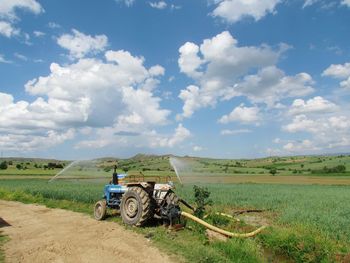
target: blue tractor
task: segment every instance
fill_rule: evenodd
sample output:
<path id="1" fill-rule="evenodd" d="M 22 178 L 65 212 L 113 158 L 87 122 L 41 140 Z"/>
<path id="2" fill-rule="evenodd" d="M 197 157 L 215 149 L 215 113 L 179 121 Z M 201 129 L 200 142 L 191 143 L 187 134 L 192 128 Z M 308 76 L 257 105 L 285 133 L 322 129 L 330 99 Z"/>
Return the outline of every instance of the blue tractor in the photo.
<path id="1" fill-rule="evenodd" d="M 181 212 L 179 205 L 179 202 L 185 202 L 179 199 L 173 191 L 174 187 L 172 182 L 162 184 L 151 181 L 140 181 L 134 180 L 133 182 L 123 183 L 123 181 L 129 177 L 125 174 L 117 174 L 115 165 L 113 174 L 112 181 L 104 187 L 103 199 L 96 203 L 94 209 L 94 217 L 98 220 L 103 220 L 106 216 L 107 208 L 119 210 L 124 223 L 129 225 L 142 226 L 150 220 L 154 218 L 158 218 L 163 220 L 167 223 L 171 225 L 180 218 Z"/>

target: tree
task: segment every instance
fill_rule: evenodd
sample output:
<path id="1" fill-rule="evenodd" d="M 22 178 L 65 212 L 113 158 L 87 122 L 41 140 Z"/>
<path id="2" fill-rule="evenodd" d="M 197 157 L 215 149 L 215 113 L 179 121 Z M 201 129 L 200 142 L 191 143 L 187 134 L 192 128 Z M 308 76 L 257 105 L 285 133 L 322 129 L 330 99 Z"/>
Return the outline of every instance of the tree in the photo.
<path id="1" fill-rule="evenodd" d="M 274 176 L 277 172 L 278 171 L 274 168 L 271 168 L 270 171 L 269 171 L 272 176 Z"/>
<path id="2" fill-rule="evenodd" d="M 7 163 L 8 162 L 4 161 L 0 163 L 0 169 L 2 170 L 6 170 L 8 167 Z"/>
<path id="3" fill-rule="evenodd" d="M 21 164 L 17 164 L 16 167 L 19 171 L 20 170 L 22 169 L 22 165 Z"/>

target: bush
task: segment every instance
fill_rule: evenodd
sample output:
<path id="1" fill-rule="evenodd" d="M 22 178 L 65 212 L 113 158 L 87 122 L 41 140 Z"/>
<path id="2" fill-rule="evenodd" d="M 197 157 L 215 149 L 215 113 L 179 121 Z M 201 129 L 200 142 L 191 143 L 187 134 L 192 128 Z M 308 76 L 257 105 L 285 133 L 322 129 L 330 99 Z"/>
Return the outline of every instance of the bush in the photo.
<path id="1" fill-rule="evenodd" d="M 206 205 L 210 205 L 212 204 L 212 200 L 209 199 L 210 195 L 210 193 L 207 188 L 202 188 L 195 185 L 194 185 L 193 189 L 194 191 L 194 195 L 195 199 L 196 207 L 194 214 L 198 217 L 201 218 L 204 216 L 205 208 Z"/>
<path id="2" fill-rule="evenodd" d="M 6 170 L 8 167 L 7 163 L 8 162 L 4 161 L 0 163 L 0 169 L 2 170 Z"/>
<path id="3" fill-rule="evenodd" d="M 334 167 L 330 167 L 324 166 L 322 170 L 312 170 L 312 173 L 327 173 L 325 174 L 332 173 L 345 173 L 346 171 L 346 166 L 344 165 L 338 165 Z"/>
<path id="4" fill-rule="evenodd" d="M 22 169 L 22 165 L 21 164 L 17 164 L 16 167 L 19 171 L 20 170 Z"/>

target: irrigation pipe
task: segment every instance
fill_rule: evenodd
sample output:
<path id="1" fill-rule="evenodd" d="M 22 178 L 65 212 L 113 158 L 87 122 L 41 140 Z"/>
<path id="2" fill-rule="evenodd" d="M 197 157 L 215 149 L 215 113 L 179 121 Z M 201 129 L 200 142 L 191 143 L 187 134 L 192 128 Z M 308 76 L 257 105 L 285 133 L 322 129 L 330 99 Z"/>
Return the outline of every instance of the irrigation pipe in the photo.
<path id="1" fill-rule="evenodd" d="M 229 237 L 245 238 L 252 237 L 259 233 L 264 229 L 266 228 L 266 226 L 262 226 L 254 231 L 253 232 L 245 233 L 236 233 L 227 231 L 214 226 L 206 222 L 191 214 L 182 211 L 181 214 L 181 215 L 190 219 L 202 225 L 211 230 Z"/>

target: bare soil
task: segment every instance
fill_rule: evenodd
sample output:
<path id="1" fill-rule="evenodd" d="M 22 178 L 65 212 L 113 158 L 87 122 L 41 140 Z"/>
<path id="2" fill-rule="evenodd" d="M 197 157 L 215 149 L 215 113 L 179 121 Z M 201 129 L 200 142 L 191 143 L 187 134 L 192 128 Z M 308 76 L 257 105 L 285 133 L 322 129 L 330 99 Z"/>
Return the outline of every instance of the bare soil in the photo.
<path id="1" fill-rule="evenodd" d="M 97 221 L 86 215 L 65 210 L 59 209 L 51 209 L 43 206 L 30 204 L 24 204 L 17 202 L 0 201 L 0 229 L 4 234 L 9 236 L 10 241 L 6 243 L 4 247 L 5 253 L 5 262 L 73 262 L 153 262 L 172 262 L 168 256 L 151 246 L 150 241 L 142 236 L 131 231 L 126 230 L 121 226 L 113 222 Z"/>

